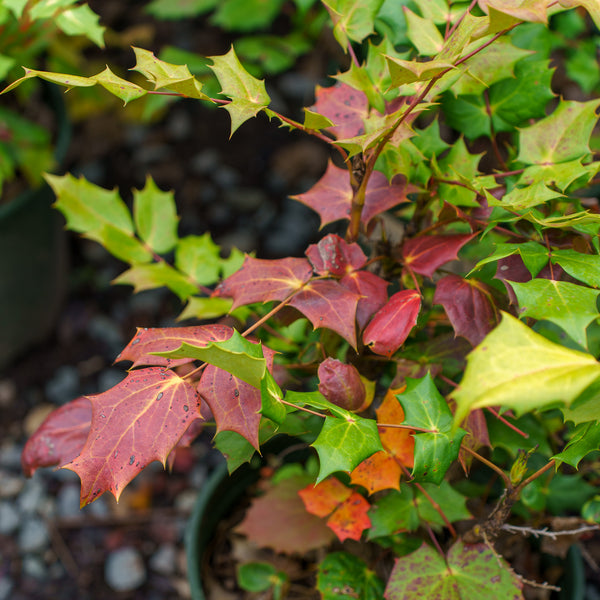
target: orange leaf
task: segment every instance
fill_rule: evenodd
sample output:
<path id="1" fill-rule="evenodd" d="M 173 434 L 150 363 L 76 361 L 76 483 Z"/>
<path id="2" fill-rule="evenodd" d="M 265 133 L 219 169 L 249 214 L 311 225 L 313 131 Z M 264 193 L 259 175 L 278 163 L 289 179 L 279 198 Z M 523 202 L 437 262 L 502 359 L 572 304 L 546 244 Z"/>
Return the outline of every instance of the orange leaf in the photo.
<path id="1" fill-rule="evenodd" d="M 317 485 L 311 484 L 298 492 L 304 503 L 306 510 L 310 513 L 320 517 L 324 517 L 330 514 L 343 502 L 351 496 L 352 490 L 346 486 L 334 477 L 328 477 Z"/>
<path id="2" fill-rule="evenodd" d="M 356 485 L 360 485 L 366 489 L 369 495 L 381 490 L 390 489 L 400 489 L 401 468 L 395 458 L 388 451 L 383 450 L 375 453 L 360 463 L 351 473 L 351 482 Z"/>
<path id="3" fill-rule="evenodd" d="M 385 427 L 379 427 L 379 434 L 384 448 L 403 465 L 408 468 L 412 468 L 414 464 L 414 439 L 411 430 L 399 428 Z M 387 392 L 382 403 L 376 411 L 378 424 L 402 424 L 405 417 L 402 407 L 395 395 L 403 391 L 404 388 L 394 389 L 390 388 Z"/>
<path id="4" fill-rule="evenodd" d="M 365 498 L 356 492 L 352 492 L 351 496 L 342 503 L 329 518 L 327 522 L 328 527 L 336 534 L 340 541 L 347 539 L 359 540 L 363 531 L 371 527 L 371 523 L 367 513 L 370 508 L 370 505 Z"/>

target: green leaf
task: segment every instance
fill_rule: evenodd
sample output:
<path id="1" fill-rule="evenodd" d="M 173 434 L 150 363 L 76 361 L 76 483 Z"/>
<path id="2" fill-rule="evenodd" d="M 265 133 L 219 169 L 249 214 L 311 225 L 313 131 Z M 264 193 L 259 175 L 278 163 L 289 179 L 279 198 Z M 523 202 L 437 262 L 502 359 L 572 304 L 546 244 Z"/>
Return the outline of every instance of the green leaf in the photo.
<path id="1" fill-rule="evenodd" d="M 478 171 L 477 167 L 481 158 L 482 154 L 470 154 L 463 139 L 461 138 L 454 143 L 448 153 L 439 160 L 438 166 L 440 174 L 440 179 L 451 180 L 456 180 L 462 183 L 461 178 L 472 179 L 477 175 Z M 438 190 L 440 198 L 450 204 L 458 206 L 470 206 L 479 207 L 479 203 L 476 200 L 477 193 L 460 185 L 448 183 L 440 183 Z"/>
<path id="2" fill-rule="evenodd" d="M 37 0 L 30 9 L 29 12 L 31 19 L 35 20 L 40 19 L 54 18 L 58 12 L 62 9 L 75 4 L 76 0 Z"/>
<path id="3" fill-rule="evenodd" d="M 263 355 L 261 344 L 255 344 L 242 337 L 237 330 L 234 330 L 232 337 L 222 342 L 212 342 L 204 346 L 194 345 L 184 342 L 178 349 L 168 352 L 155 354 L 168 358 L 190 358 L 203 361 L 222 369 L 254 387 L 259 389 L 266 370 L 266 361 Z"/>
<path id="4" fill-rule="evenodd" d="M 0 54 L 0 80 L 4 80 L 10 71 L 15 65 L 17 61 L 13 58 L 2 54 Z"/>
<path id="5" fill-rule="evenodd" d="M 69 89 L 76 87 L 90 87 L 96 85 L 97 81 L 94 77 L 83 77 L 74 75 L 57 73 L 36 70 L 23 67 L 25 75 L 8 86 L 0 93 L 3 94 L 13 90 L 26 80 L 37 77 L 44 80 L 66 86 Z"/>
<path id="6" fill-rule="evenodd" d="M 346 53 L 349 44 L 349 40 L 360 42 L 373 32 L 374 20 L 384 0 L 370 0 L 368 3 L 363 0 L 322 0 L 329 13 L 334 24 L 333 32 L 336 39 Z"/>
<path id="7" fill-rule="evenodd" d="M 497 244 L 495 249 L 492 255 L 479 261 L 473 271 L 488 263 L 497 261 L 501 259 L 518 253 L 533 279 L 548 262 L 548 250 L 543 246 L 536 242 L 530 241 L 518 244 L 503 243 Z"/>
<path id="8" fill-rule="evenodd" d="M 205 320 L 218 318 L 230 312 L 234 300 L 227 298 L 213 298 L 192 296 L 188 301 L 183 311 L 178 315 L 177 320 L 180 321 L 187 319 L 194 319 Z"/>
<path id="9" fill-rule="evenodd" d="M 264 29 L 268 27 L 279 13 L 285 0 L 270 0 L 266 3 L 265 0 L 226 0 L 228 1 L 218 3 L 216 12 L 211 18 L 212 23 L 226 30 L 233 31 L 253 31 L 259 29 Z"/>
<path id="10" fill-rule="evenodd" d="M 84 35 L 98 46 L 104 49 L 104 33 L 106 28 L 99 24 L 99 17 L 87 4 L 83 4 L 61 12 L 55 19 L 56 25 L 65 33 L 72 36 L 79 35 Z"/>
<path id="11" fill-rule="evenodd" d="M 444 480 L 438 485 L 431 483 L 422 483 L 423 491 L 419 490 L 415 491 L 415 503 L 420 520 L 438 527 L 445 527 L 446 523 L 439 511 L 440 509 L 449 522 L 455 522 L 461 520 L 465 520 L 473 518 L 466 506 L 467 498 L 462 494 L 453 488 L 447 481 Z M 438 510 L 433 503 L 437 504 Z"/>
<path id="12" fill-rule="evenodd" d="M 437 389 L 429 373 L 419 380 L 407 379 L 407 386 L 406 391 L 396 397 L 402 406 L 405 416 L 404 424 L 432 431 L 414 434 L 415 442 L 413 476 L 419 480 L 432 482 L 439 484 L 453 461 L 457 458 L 461 441 L 466 433 L 462 428 L 452 433 L 452 414 L 446 402 Z"/>
<path id="13" fill-rule="evenodd" d="M 273 565 L 269 563 L 257 562 L 251 562 L 238 565 L 237 574 L 238 585 L 243 589 L 252 592 L 258 592 L 265 591 L 273 587 L 275 596 L 276 592 L 288 579 L 287 575 L 281 571 L 277 571 Z"/>
<path id="14" fill-rule="evenodd" d="M 145 265 L 137 265 L 129 269 L 113 280 L 113 284 L 121 284 L 132 285 L 136 293 L 142 291 L 162 287 L 166 287 L 178 296 L 182 302 L 198 292 L 197 287 L 175 269 L 165 262 L 161 262 Z"/>
<path id="15" fill-rule="evenodd" d="M 92 183 L 81 177 L 77 179 L 70 174 L 62 176 L 46 175 L 45 178 L 57 197 L 54 206 L 63 213 L 66 219 L 68 228 L 74 231 L 88 235 L 98 232 L 107 224 L 129 235 L 133 235 L 133 223 L 128 209 L 116 189 L 107 190 Z"/>
<path id="16" fill-rule="evenodd" d="M 147 91 L 139 86 L 119 77 L 112 72 L 108 65 L 104 71 L 93 77 L 96 82 L 101 84 L 106 89 L 113 94 L 124 101 L 124 105 L 147 94 Z"/>
<path id="17" fill-rule="evenodd" d="M 187 236 L 178 241 L 175 257 L 175 264 L 177 268 L 186 274 L 199 285 L 212 285 L 218 281 L 221 268 L 221 260 L 219 256 L 220 249 L 212 240 L 208 232 L 201 236 Z"/>
<path id="18" fill-rule="evenodd" d="M 442 103 L 442 109 L 448 123 L 451 127 L 464 134 L 470 141 L 482 136 L 490 136 L 490 120 L 484 100 L 481 95 L 462 95 L 457 97 L 453 95 L 454 90 L 444 95 Z"/>
<path id="19" fill-rule="evenodd" d="M 361 462 L 376 452 L 383 449 L 378 433 L 377 425 L 374 420 L 362 418 L 353 414 L 350 418 L 326 417 L 322 428 L 316 440 L 311 444 L 318 453 L 320 464 L 319 474 L 316 483 L 318 483 L 334 472 L 339 471 L 350 472 Z"/>
<path id="20" fill-rule="evenodd" d="M 157 18 L 163 20 L 171 20 L 184 19 L 190 17 L 197 17 L 212 10 L 218 5 L 220 0 L 179 0 L 175 2 L 172 0 L 153 0 L 145 7 L 145 11 Z"/>
<path id="21" fill-rule="evenodd" d="M 586 333 L 586 328 L 592 321 L 600 316 L 596 307 L 597 299 L 600 291 L 567 282 L 544 279 L 534 279 L 528 282 L 522 283 L 508 281 L 517 296 L 520 309 L 520 315 L 549 320 L 564 329 L 572 339 L 582 346 L 587 348 Z"/>
<path id="22" fill-rule="evenodd" d="M 419 514 L 414 499 L 414 492 L 412 487 L 406 484 L 401 484 L 401 491 L 391 490 L 387 494 L 376 499 L 368 513 L 371 521 L 371 526 L 368 531 L 368 539 L 372 540 L 379 537 L 392 535 L 399 532 L 416 530 L 420 524 Z"/>
<path id="23" fill-rule="evenodd" d="M 433 56 L 438 54 L 442 49 L 444 45 L 444 38 L 434 23 L 429 19 L 420 17 L 409 9 L 404 6 L 404 11 L 407 23 L 407 34 L 409 39 L 421 56 Z"/>
<path id="24" fill-rule="evenodd" d="M 145 247 L 136 237 L 110 224 L 105 224 L 98 229 L 87 231 L 83 235 L 99 243 L 114 256 L 123 261 L 135 265 L 151 262 L 153 258 L 152 252 Z"/>
<path id="25" fill-rule="evenodd" d="M 600 255 L 584 254 L 571 249 L 552 250 L 551 259 L 552 263 L 558 264 L 570 275 L 576 279 L 596 288 L 600 287 Z"/>
<path id="26" fill-rule="evenodd" d="M 407 84 L 419 81 L 428 81 L 440 75 L 444 72 L 455 68 L 451 62 L 436 60 L 427 61 L 427 62 L 408 61 L 389 56 L 386 56 L 391 78 L 392 86 L 397 87 Z"/>
<path id="27" fill-rule="evenodd" d="M 3 0 L 1 4 L 10 10 L 18 20 L 22 15 L 24 9 L 28 2 L 28 0 Z"/>
<path id="28" fill-rule="evenodd" d="M 414 145 L 425 157 L 430 158 L 433 156 L 437 156 L 451 146 L 441 138 L 440 133 L 439 121 L 435 119 L 424 130 L 415 130 L 416 136 L 411 140 Z"/>
<path id="29" fill-rule="evenodd" d="M 173 192 L 163 192 L 156 185 L 152 178 L 148 176 L 143 190 L 133 190 L 134 202 L 133 213 L 137 231 L 140 238 L 158 254 L 163 254 L 173 249 L 177 242 L 177 229 L 178 219 L 174 200 Z"/>
<path id="30" fill-rule="evenodd" d="M 600 104 L 600 98 L 589 102 L 562 101 L 551 115 L 524 129 L 519 131 L 519 152 L 517 160 L 526 164 L 567 162 L 590 154 L 589 139 L 598 118 L 595 111 Z"/>
<path id="31" fill-rule="evenodd" d="M 502 558 L 498 557 L 486 544 L 472 544 L 468 545 L 459 540 L 450 549 L 446 557 L 440 555 L 438 551 L 424 543 L 417 551 L 396 560 L 385 591 L 385 600 L 418 600 L 424 598 L 441 598 L 449 600 L 456 600 L 465 598 L 489 598 L 516 599 L 521 597 L 522 583 Z"/>
<path id="32" fill-rule="evenodd" d="M 592 18 L 597 28 L 600 28 L 600 5 L 597 0 L 560 0 L 560 6 L 571 8 L 580 6 L 585 8 Z"/>
<path id="33" fill-rule="evenodd" d="M 270 100 L 266 90 L 264 81 L 256 79 L 246 71 L 239 61 L 232 46 L 226 55 L 210 57 L 213 62 L 211 68 L 217 77 L 222 88 L 221 93 L 231 98 L 232 102 L 224 106 L 230 114 L 232 122 L 231 129 L 232 134 L 242 123 L 254 116 L 269 104 Z"/>
<path id="34" fill-rule="evenodd" d="M 488 196 L 488 204 L 522 210 L 545 203 L 556 198 L 564 196 L 559 192 L 551 189 L 543 182 L 540 182 L 522 187 L 515 187 L 499 201 L 495 202 Z"/>
<path id="35" fill-rule="evenodd" d="M 264 375 L 261 381 L 260 389 L 261 393 L 261 414 L 279 425 L 285 421 L 287 414 L 286 406 L 281 402 L 283 395 L 282 391 L 276 382 L 272 374 L 266 369 Z"/>
<path id="36" fill-rule="evenodd" d="M 517 182 L 518 186 L 527 186 L 543 184 L 555 186 L 563 192 L 575 181 L 580 180 L 583 184 L 587 184 L 591 178 L 598 171 L 598 163 L 593 163 L 586 165 L 581 165 L 581 158 L 575 160 L 561 163 L 542 165 L 534 165 L 526 168 Z"/>
<path id="37" fill-rule="evenodd" d="M 208 96 L 201 91 L 202 85 L 191 73 L 187 65 L 177 65 L 166 62 L 157 58 L 151 51 L 135 47 L 133 49 L 136 56 L 136 64 L 133 69 L 146 76 L 149 82 L 154 84 L 154 90 L 167 88 L 179 93 L 187 97 L 206 100 L 211 100 Z"/>
<path id="38" fill-rule="evenodd" d="M 354 555 L 347 552 L 331 552 L 319 563 L 317 575 L 317 589 L 320 593 L 322 600 L 348 600 L 348 598 L 359 598 L 363 600 L 379 600 L 383 597 L 384 585 L 377 575 L 360 559 Z"/>
<path id="39" fill-rule="evenodd" d="M 454 422 L 459 425 L 470 411 L 482 407 L 499 405 L 512 409 L 518 414 L 551 406 L 557 401 L 562 401 L 568 406 L 584 389 L 600 376 L 600 365 L 590 354 L 566 348 L 547 340 L 507 313 L 503 313 L 502 321 L 468 356 L 466 369 L 460 385 L 451 395 L 457 405 Z"/>
<path id="40" fill-rule="evenodd" d="M 580 424 L 576 427 L 568 443 L 563 451 L 551 457 L 557 462 L 557 467 L 564 462 L 577 469 L 580 461 L 591 452 L 596 451 L 600 449 L 600 423 L 596 422 L 589 422 Z"/>
<path id="41" fill-rule="evenodd" d="M 310 130 L 318 130 L 333 126 L 333 122 L 329 119 L 320 113 L 314 112 L 304 107 L 304 127 Z"/>

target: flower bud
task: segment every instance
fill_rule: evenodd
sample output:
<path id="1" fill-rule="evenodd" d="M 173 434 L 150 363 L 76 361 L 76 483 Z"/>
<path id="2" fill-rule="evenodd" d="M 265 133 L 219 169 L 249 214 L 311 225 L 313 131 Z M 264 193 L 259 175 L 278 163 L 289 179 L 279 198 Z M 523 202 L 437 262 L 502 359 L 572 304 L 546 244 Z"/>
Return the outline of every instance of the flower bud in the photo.
<path id="1" fill-rule="evenodd" d="M 357 369 L 353 366 L 332 358 L 328 358 L 321 363 L 318 369 L 319 384 L 318 389 L 328 401 L 340 407 L 350 411 L 358 411 L 364 409 L 366 398 L 366 392 L 365 387 Z"/>

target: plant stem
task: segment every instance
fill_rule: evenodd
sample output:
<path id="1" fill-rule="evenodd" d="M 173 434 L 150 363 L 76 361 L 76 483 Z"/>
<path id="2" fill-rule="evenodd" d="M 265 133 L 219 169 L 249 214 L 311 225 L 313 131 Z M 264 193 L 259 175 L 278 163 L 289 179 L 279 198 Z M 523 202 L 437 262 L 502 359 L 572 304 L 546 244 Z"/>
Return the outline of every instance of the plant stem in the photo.
<path id="1" fill-rule="evenodd" d="M 517 500 L 523 488 L 546 472 L 550 469 L 555 465 L 555 461 L 556 460 L 552 459 L 545 465 L 522 482 L 515 488 L 514 492 L 516 495 Z"/>
<path id="2" fill-rule="evenodd" d="M 479 454 L 475 451 L 462 444 L 461 449 L 467 452 L 494 471 L 501 477 L 504 483 L 507 488 L 513 487 L 512 486 L 509 476 L 501 469 L 496 465 Z"/>

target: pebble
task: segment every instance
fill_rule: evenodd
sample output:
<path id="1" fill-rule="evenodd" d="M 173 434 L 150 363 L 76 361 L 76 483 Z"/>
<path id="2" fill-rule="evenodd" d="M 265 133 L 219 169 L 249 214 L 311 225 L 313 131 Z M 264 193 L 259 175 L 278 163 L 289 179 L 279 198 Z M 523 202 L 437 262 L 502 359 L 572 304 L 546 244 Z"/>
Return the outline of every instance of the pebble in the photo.
<path id="1" fill-rule="evenodd" d="M 18 540 L 19 550 L 23 553 L 39 552 L 48 546 L 49 540 L 49 536 L 47 527 L 44 521 L 36 517 L 25 520 L 19 533 Z"/>
<path id="2" fill-rule="evenodd" d="M 12 591 L 14 586 L 13 582 L 7 575 L 0 573 L 0 600 L 8 600 L 11 596 Z"/>
<path id="3" fill-rule="evenodd" d="M 20 516 L 18 512 L 11 503 L 5 501 L 0 503 L 0 535 L 10 535 L 19 527 L 20 521 Z"/>
<path id="4" fill-rule="evenodd" d="M 57 496 L 57 514 L 59 518 L 69 518 L 78 517 L 80 514 L 80 486 L 74 483 L 72 484 L 67 484 L 62 486 Z"/>
<path id="5" fill-rule="evenodd" d="M 105 563 L 105 579 L 108 585 L 115 591 L 130 591 L 139 587 L 146 581 L 146 571 L 141 554 L 135 548 L 129 547 L 124 547 L 110 553 Z"/>
<path id="6" fill-rule="evenodd" d="M 64 365 L 57 368 L 52 378 L 47 383 L 45 387 L 45 394 L 49 401 L 55 404 L 62 405 L 77 397 L 79 391 L 80 379 L 78 370 L 75 366 L 69 365 Z"/>
<path id="7" fill-rule="evenodd" d="M 213 179 L 218 186 L 224 189 L 230 189 L 236 186 L 240 180 L 240 175 L 238 171 L 227 165 L 220 165 L 213 173 Z"/>
<path id="8" fill-rule="evenodd" d="M 18 495 L 24 487 L 24 482 L 23 478 L 3 470 L 0 470 L 0 498 L 11 498 Z"/>
<path id="9" fill-rule="evenodd" d="M 163 575 L 170 575 L 174 573 L 176 568 L 176 559 L 177 561 L 176 548 L 170 544 L 162 544 L 150 559 L 149 565 L 151 569 Z"/>
<path id="10" fill-rule="evenodd" d="M 21 471 L 21 454 L 23 446 L 10 441 L 3 443 L 0 447 L 0 467 L 13 470 Z"/>
<path id="11" fill-rule="evenodd" d="M 42 560 L 38 556 L 32 555 L 28 555 L 23 558 L 22 565 L 22 570 L 24 575 L 37 579 L 41 580 L 46 579 L 48 574 L 46 566 Z"/>
<path id="12" fill-rule="evenodd" d="M 45 487 L 39 474 L 37 471 L 32 478 L 26 481 L 20 494 L 17 500 L 18 507 L 21 513 L 26 514 L 35 512 L 41 506 L 45 493 Z"/>

